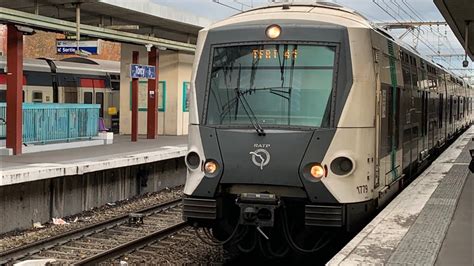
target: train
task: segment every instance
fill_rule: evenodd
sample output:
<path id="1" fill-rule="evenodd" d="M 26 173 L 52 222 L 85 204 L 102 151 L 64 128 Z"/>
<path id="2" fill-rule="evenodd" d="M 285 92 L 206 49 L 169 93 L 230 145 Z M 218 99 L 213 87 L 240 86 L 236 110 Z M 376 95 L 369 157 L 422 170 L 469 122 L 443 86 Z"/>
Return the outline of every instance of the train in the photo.
<path id="1" fill-rule="evenodd" d="M 23 90 L 23 102 L 34 103 L 70 103 L 99 104 L 101 107 L 99 112 L 99 116 L 104 119 L 105 126 L 111 128 L 113 119 L 119 123 L 116 117 L 120 102 L 119 96 L 120 84 L 120 62 L 80 57 L 73 57 L 60 60 L 54 60 L 45 58 L 31 59 L 24 59 Z M 0 102 L 6 102 L 6 57 L 0 56 Z M 114 128 L 119 128 L 117 123 Z"/>
<path id="2" fill-rule="evenodd" d="M 194 227 L 203 241 L 241 252 L 256 252 L 278 257 L 289 253 L 313 253 L 320 250 L 334 239 L 358 230 L 418 173 L 424 168 L 473 121 L 473 88 L 461 78 L 422 55 L 384 30 L 373 25 L 358 12 L 333 3 L 298 4 L 279 3 L 246 11 L 200 30 L 192 76 L 188 152 L 185 158 L 187 170 L 183 202 L 183 218 Z"/>

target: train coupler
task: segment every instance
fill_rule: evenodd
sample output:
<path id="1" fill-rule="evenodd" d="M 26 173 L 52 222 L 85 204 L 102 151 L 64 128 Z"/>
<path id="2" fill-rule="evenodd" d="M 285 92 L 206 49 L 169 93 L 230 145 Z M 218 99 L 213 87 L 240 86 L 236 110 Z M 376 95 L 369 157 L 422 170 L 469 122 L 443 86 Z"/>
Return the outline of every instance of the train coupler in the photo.
<path id="1" fill-rule="evenodd" d="M 254 193 L 243 193 L 236 199 L 236 203 L 240 208 L 240 213 L 239 224 L 246 225 L 254 225 L 258 227 L 273 227 L 274 223 L 274 215 L 275 211 L 280 205 L 280 201 L 274 194 Z"/>

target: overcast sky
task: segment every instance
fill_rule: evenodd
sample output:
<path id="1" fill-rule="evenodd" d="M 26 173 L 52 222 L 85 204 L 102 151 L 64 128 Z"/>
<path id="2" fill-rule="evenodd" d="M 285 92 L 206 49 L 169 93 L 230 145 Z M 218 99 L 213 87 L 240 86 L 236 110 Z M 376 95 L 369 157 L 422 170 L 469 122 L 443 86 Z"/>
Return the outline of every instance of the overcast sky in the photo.
<path id="1" fill-rule="evenodd" d="M 372 21 L 377 22 L 404 21 L 444 21 L 444 19 L 434 4 L 432 0 L 375 0 L 382 8 L 376 5 L 373 0 L 326 0 L 351 8 L 358 11 Z M 438 50 L 443 54 L 463 53 L 462 47 L 454 36 L 449 27 L 442 26 L 438 27 L 423 27 L 420 37 L 421 41 L 417 41 L 417 38 L 410 34 L 405 37 L 404 41 L 417 48 L 422 54 L 435 54 Z M 213 0 L 152 0 L 156 3 L 173 7 L 184 11 L 216 20 L 220 20 L 238 12 L 238 11 L 213 2 Z M 217 0 L 237 8 L 241 8 L 237 2 L 244 3 L 244 8 L 249 5 L 258 6 L 268 4 L 269 0 Z M 451 66 L 456 68 L 461 66 L 462 58 L 452 58 L 448 60 L 442 64 Z M 404 31 L 396 31 L 394 35 L 400 35 Z M 470 71 L 468 74 L 473 75 L 474 71 Z M 443 37 L 447 35 L 447 40 Z M 471 68 L 474 64 L 471 62 Z M 462 71 L 461 73 L 466 73 L 466 71 Z M 389 14 L 383 10 L 387 10 Z"/>

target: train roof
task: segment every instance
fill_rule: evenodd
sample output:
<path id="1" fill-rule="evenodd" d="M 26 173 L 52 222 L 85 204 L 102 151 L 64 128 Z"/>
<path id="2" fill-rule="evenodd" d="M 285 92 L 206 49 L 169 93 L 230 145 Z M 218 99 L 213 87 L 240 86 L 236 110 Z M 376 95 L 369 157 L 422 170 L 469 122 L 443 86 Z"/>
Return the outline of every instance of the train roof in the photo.
<path id="1" fill-rule="evenodd" d="M 306 2 L 294 1 L 290 3 L 274 3 L 264 6 L 251 9 L 237 14 L 214 24 L 204 29 L 207 30 L 233 24 L 244 23 L 261 20 L 263 16 L 267 19 L 273 19 L 277 18 L 282 19 L 296 19 L 312 21 L 332 21 L 336 24 L 348 27 L 371 28 L 369 21 L 361 14 L 351 9 L 333 3 L 321 2 L 308 3 Z M 310 16 L 301 16 L 301 12 Z M 284 17 L 280 16 L 285 13 Z"/>
<path id="2" fill-rule="evenodd" d="M 51 72 L 51 68 L 47 61 L 50 61 L 55 65 L 57 73 L 82 74 L 87 75 L 96 75 L 101 76 L 109 74 L 110 75 L 120 75 L 120 62 L 105 60 L 82 58 L 70 58 L 58 61 L 44 58 L 36 59 L 32 59 L 24 58 L 24 71 L 47 72 Z M 6 56 L 0 56 L 0 71 L 5 72 L 6 66 Z"/>
<path id="3" fill-rule="evenodd" d="M 22 61 L 24 61 L 24 70 L 28 71 L 47 72 L 51 72 L 49 64 L 44 60 L 32 59 L 28 59 L 26 58 Z M 7 56 L 0 56 L 0 71 L 5 72 L 7 62 L 6 57 Z"/>
<path id="4" fill-rule="evenodd" d="M 61 61 L 85 64 L 96 65 L 101 69 L 109 73 L 109 74 L 120 75 L 120 61 L 105 60 L 81 57 L 69 57 L 71 58 L 66 58 L 61 60 Z"/>
<path id="5" fill-rule="evenodd" d="M 443 66 L 438 64 L 431 59 L 422 55 L 414 48 L 405 42 L 398 38 L 394 37 L 384 29 L 370 22 L 365 16 L 354 10 L 331 2 L 326 2 L 316 1 L 312 2 L 295 0 L 289 3 L 274 3 L 248 10 L 237 14 L 214 24 L 204 29 L 203 31 L 234 24 L 247 23 L 253 21 L 258 21 L 264 19 L 293 19 L 321 21 L 328 21 L 343 26 L 353 28 L 365 28 L 374 30 L 388 38 L 401 47 L 409 51 L 426 62 L 435 67 L 440 69 L 458 80 L 463 80 L 462 78 L 447 69 Z M 310 16 L 302 17 L 301 13 L 305 14 Z"/>

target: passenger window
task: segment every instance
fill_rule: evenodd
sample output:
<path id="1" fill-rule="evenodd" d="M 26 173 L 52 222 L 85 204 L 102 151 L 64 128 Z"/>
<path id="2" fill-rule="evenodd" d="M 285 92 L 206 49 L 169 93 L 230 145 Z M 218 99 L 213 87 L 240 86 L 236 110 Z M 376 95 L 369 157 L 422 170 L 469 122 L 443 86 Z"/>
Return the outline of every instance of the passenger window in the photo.
<path id="1" fill-rule="evenodd" d="M 84 96 L 83 103 L 86 104 L 92 104 L 92 98 L 93 100 L 92 93 L 93 92 L 84 92 Z"/>
<path id="2" fill-rule="evenodd" d="M 41 92 L 33 92 L 32 95 L 32 102 L 35 103 L 42 103 L 43 101 L 43 93 Z"/>
<path id="3" fill-rule="evenodd" d="M 6 90 L 0 90 L 0 102 L 6 102 Z"/>

